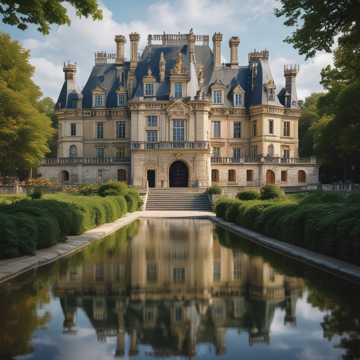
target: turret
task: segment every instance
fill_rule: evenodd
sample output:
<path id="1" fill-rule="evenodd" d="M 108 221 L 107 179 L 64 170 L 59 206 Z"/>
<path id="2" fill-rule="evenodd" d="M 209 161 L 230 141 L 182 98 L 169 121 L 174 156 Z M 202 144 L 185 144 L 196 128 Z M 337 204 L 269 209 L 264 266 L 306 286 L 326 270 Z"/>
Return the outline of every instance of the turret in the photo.
<path id="1" fill-rule="evenodd" d="M 298 104 L 296 86 L 296 77 L 298 73 L 299 69 L 299 65 L 285 65 L 284 67 L 285 85 L 285 106 L 291 108 L 298 108 Z"/>
<path id="2" fill-rule="evenodd" d="M 76 73 L 77 69 L 76 63 L 73 64 L 69 62 L 68 63 L 64 63 L 63 69 L 65 80 L 65 81 L 70 80 L 75 80 Z"/>
<path id="3" fill-rule="evenodd" d="M 221 64 L 221 44 L 223 35 L 220 33 L 214 33 L 212 40 L 213 40 L 213 46 L 214 60 L 215 66 L 220 66 Z"/>

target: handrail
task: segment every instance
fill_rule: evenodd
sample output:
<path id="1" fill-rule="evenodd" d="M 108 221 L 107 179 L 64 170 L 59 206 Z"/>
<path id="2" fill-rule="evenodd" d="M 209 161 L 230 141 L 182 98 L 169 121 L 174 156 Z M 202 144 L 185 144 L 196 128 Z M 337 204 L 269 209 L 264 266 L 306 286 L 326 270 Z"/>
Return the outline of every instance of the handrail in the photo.
<path id="1" fill-rule="evenodd" d="M 178 141 L 168 142 L 131 142 L 131 150 L 159 150 L 166 149 L 164 150 L 171 149 L 209 149 L 209 142 L 205 141 Z"/>
<path id="2" fill-rule="evenodd" d="M 130 162 L 130 157 L 73 157 L 75 158 L 67 157 L 62 157 L 60 158 L 46 158 L 42 161 L 42 165 L 79 165 L 77 164 L 90 165 L 111 164 L 115 164 L 126 163 Z"/>

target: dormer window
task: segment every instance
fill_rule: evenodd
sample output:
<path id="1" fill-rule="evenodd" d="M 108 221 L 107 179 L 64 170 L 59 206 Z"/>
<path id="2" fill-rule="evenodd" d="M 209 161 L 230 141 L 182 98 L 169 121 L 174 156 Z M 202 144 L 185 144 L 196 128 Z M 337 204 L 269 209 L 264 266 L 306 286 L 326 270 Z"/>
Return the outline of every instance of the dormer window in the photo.
<path id="1" fill-rule="evenodd" d="M 117 96 L 117 106 L 126 106 L 127 104 L 127 94 L 125 93 L 118 93 Z"/>
<path id="2" fill-rule="evenodd" d="M 235 107 L 237 107 L 242 106 L 243 102 L 242 101 L 242 95 L 238 93 L 234 93 L 233 98 L 233 103 Z"/>
<path id="3" fill-rule="evenodd" d="M 222 90 L 213 90 L 212 95 L 213 95 L 212 98 L 213 104 L 223 104 L 223 94 Z"/>
<path id="4" fill-rule="evenodd" d="M 95 94 L 94 97 L 94 103 L 93 101 L 94 107 L 103 107 L 105 102 L 105 96 L 102 94 Z"/>
<path id="5" fill-rule="evenodd" d="M 153 83 L 145 83 L 144 86 L 144 96 L 153 96 L 154 92 L 154 88 Z"/>
<path id="6" fill-rule="evenodd" d="M 177 82 L 176 84 L 175 82 L 175 98 L 181 98 L 182 96 L 182 83 Z"/>

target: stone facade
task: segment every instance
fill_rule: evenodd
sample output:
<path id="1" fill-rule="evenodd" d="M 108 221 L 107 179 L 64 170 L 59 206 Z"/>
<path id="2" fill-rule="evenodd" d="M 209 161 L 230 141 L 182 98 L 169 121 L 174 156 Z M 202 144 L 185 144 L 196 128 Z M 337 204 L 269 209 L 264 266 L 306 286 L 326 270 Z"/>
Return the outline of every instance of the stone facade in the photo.
<path id="1" fill-rule="evenodd" d="M 115 179 L 128 182 L 136 186 L 145 187 L 147 183 L 154 187 L 184 186 L 205 188 L 213 184 L 224 186 L 260 186 L 266 183 L 275 183 L 284 187 L 318 183 L 318 168 L 315 159 L 298 159 L 298 121 L 300 114 L 296 92 L 296 78 L 298 66 L 286 66 L 284 70 L 285 87 L 278 91 L 271 74 L 268 51 L 255 51 L 249 54 L 249 63 L 239 67 L 237 52 L 240 40 L 237 36 L 230 39 L 231 60 L 229 64 L 220 64 L 222 34 L 216 32 L 213 37 L 213 51 L 209 46 L 209 35 L 196 35 L 191 32 L 187 34 L 149 35 L 147 45 L 139 58 L 137 53 L 139 38 L 137 33 L 130 34 L 130 62 L 124 59 L 125 36 L 115 36 L 116 54 L 95 53 L 95 65 L 83 90 L 79 90 L 76 83 L 76 65 L 64 64 L 65 81 L 56 105 L 59 122 L 58 158 L 45 160 L 39 171 L 41 175 L 63 183 L 92 183 Z"/>

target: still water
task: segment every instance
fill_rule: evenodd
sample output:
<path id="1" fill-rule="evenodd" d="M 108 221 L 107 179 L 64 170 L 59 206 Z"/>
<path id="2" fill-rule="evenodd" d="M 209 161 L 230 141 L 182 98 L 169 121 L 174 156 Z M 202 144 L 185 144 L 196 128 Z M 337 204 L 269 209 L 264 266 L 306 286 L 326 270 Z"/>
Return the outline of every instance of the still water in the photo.
<path id="1" fill-rule="evenodd" d="M 360 314 L 359 289 L 328 274 L 316 271 L 264 250 L 217 227 L 207 220 L 153 219 L 136 222 L 104 240 L 93 244 L 82 252 L 24 276 L 0 287 L 0 359 L 85 360 L 105 360 L 117 357 L 143 359 L 147 358 L 258 359 L 357 359 L 360 354 Z"/>

